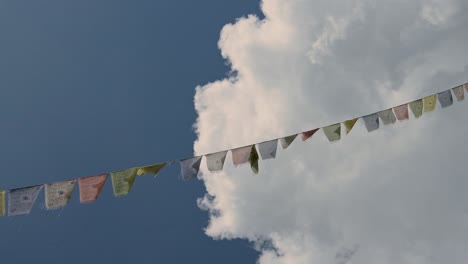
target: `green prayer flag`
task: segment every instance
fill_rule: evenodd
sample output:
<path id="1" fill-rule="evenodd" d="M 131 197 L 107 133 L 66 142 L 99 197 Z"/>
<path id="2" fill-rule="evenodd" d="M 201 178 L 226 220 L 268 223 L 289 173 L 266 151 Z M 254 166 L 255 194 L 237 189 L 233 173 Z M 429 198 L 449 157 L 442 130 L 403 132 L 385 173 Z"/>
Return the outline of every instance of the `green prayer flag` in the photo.
<path id="1" fill-rule="evenodd" d="M 6 211 L 5 200 L 5 191 L 0 191 L 0 216 L 4 216 Z"/>
<path id="2" fill-rule="evenodd" d="M 256 149 L 255 145 L 253 145 L 251 149 L 249 160 L 251 167 L 252 171 L 256 174 L 258 174 L 259 170 L 259 166 L 258 162 L 259 160 L 259 156 Z"/>
<path id="3" fill-rule="evenodd" d="M 330 142 L 332 142 L 340 140 L 341 136 L 341 123 L 336 124 L 332 125 L 322 128 L 322 129 L 324 133 Z"/>
<path id="4" fill-rule="evenodd" d="M 137 175 L 137 172 L 138 168 L 132 168 L 130 169 L 116 172 L 112 172 L 111 174 L 112 186 L 113 186 L 114 196 L 119 196 L 126 195 L 130 192 Z"/>
<path id="5" fill-rule="evenodd" d="M 154 177 L 156 177 L 160 170 L 164 168 L 167 164 L 168 163 L 159 163 L 161 164 L 156 164 L 148 166 L 138 168 L 137 173 L 138 176 L 141 176 L 147 174 L 153 174 Z"/>
<path id="6" fill-rule="evenodd" d="M 418 117 L 422 116 L 423 103 L 422 99 L 421 99 L 414 101 L 410 103 L 409 102 L 409 106 L 415 117 L 416 118 L 420 118 Z"/>
<path id="7" fill-rule="evenodd" d="M 359 118 L 356 118 L 352 119 L 344 121 L 344 125 L 346 129 L 346 133 L 349 134 L 356 123 L 358 119 Z"/>

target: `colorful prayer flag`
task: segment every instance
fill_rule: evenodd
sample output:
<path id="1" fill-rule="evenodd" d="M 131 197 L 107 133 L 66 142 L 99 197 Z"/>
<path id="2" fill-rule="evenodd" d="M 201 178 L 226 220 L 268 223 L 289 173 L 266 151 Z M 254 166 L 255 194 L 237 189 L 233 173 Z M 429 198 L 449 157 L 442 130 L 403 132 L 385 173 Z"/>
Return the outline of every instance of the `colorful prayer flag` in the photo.
<path id="1" fill-rule="evenodd" d="M 180 160 L 182 178 L 185 180 L 190 180 L 196 178 L 198 174 L 200 165 L 201 164 L 202 156 L 197 156 L 199 157 L 195 157 L 183 160 Z"/>
<path id="2" fill-rule="evenodd" d="M 319 129 L 319 128 L 311 130 L 310 130 L 302 133 L 302 140 L 305 141 L 314 135 Z"/>
<path id="3" fill-rule="evenodd" d="M 225 161 L 227 153 L 227 151 L 222 151 L 220 152 L 209 154 L 205 156 L 206 158 L 207 167 L 210 172 L 213 172 L 222 171 Z"/>
<path id="4" fill-rule="evenodd" d="M 231 150 L 232 155 L 233 163 L 235 166 L 239 166 L 240 165 L 248 162 L 251 153 L 252 145 L 248 146 L 234 149 Z"/>
<path id="5" fill-rule="evenodd" d="M 451 106 L 453 103 L 453 99 L 450 88 L 449 90 L 448 90 L 438 93 L 437 98 L 438 96 L 439 103 L 440 103 L 442 108 L 445 108 Z"/>
<path id="6" fill-rule="evenodd" d="M 341 136 L 341 123 L 337 123 L 337 124 L 332 125 L 322 128 L 323 131 L 329 141 L 332 142 L 340 140 Z"/>
<path id="7" fill-rule="evenodd" d="M 452 89 L 453 93 L 454 93 L 457 99 L 457 101 L 463 101 L 464 99 L 464 90 L 463 85 L 456 87 Z"/>
<path id="8" fill-rule="evenodd" d="M 277 147 L 278 140 L 277 139 L 257 144 L 261 158 L 263 159 L 261 160 L 269 159 L 273 159 L 276 157 Z"/>
<path id="9" fill-rule="evenodd" d="M 5 191 L 0 191 L 0 216 L 4 216 L 5 214 L 6 208 L 6 206 L 5 201 L 6 203 L 5 195 Z"/>
<path id="10" fill-rule="evenodd" d="M 281 144 L 283 149 L 285 149 L 289 147 L 290 145 L 295 139 L 298 135 L 299 134 L 295 134 L 295 135 L 288 136 L 280 139 Z"/>
<path id="11" fill-rule="evenodd" d="M 113 188 L 114 196 L 116 197 L 126 195 L 131 191 L 133 185 L 137 175 L 137 169 L 139 168 L 133 168 L 125 170 L 111 173 L 111 179 Z"/>
<path id="12" fill-rule="evenodd" d="M 414 101 L 409 104 L 409 106 L 412 112 L 415 117 L 416 118 L 420 118 L 418 117 L 422 116 L 423 104 L 423 100 L 421 99 Z"/>
<path id="13" fill-rule="evenodd" d="M 39 185 L 37 186 L 27 187 L 23 188 L 15 189 L 9 191 L 8 207 L 9 211 L 8 215 L 11 216 L 24 215 L 29 214 L 32 209 L 39 194 L 43 187 L 43 185 Z"/>
<path id="14" fill-rule="evenodd" d="M 409 118 L 408 104 L 404 104 L 393 108 L 393 110 L 396 116 L 399 121 L 408 120 Z"/>
<path id="15" fill-rule="evenodd" d="M 468 83 L 464 84 L 464 86 L 467 92 L 468 92 Z"/>
<path id="16" fill-rule="evenodd" d="M 379 118 L 377 113 L 373 113 L 375 114 L 368 115 L 361 118 L 364 120 L 364 121 L 366 128 L 369 131 L 367 132 L 371 132 L 378 129 L 379 127 Z"/>
<path id="17" fill-rule="evenodd" d="M 72 195 L 76 182 L 76 180 L 70 180 L 68 181 L 58 182 L 49 184 L 45 184 L 45 193 L 46 209 L 57 209 L 63 207 L 67 205 Z"/>
<path id="18" fill-rule="evenodd" d="M 108 174 L 100 174 L 100 175 L 85 177 L 78 179 L 78 181 L 80 192 L 80 203 L 87 203 L 96 201 L 103 187 L 104 186 L 108 176 Z"/>
<path id="19" fill-rule="evenodd" d="M 346 134 L 349 134 L 359 118 L 356 118 L 352 119 L 344 121 L 344 125 L 346 129 Z"/>
<path id="20" fill-rule="evenodd" d="M 155 177 L 157 176 L 160 170 L 164 168 L 167 164 L 168 163 L 159 163 L 161 164 L 156 164 L 148 166 L 138 168 L 137 173 L 138 176 L 141 176 L 147 174 L 151 174 Z"/>
<path id="21" fill-rule="evenodd" d="M 432 112 L 436 109 L 436 105 L 437 95 L 432 95 L 423 98 L 423 106 L 424 112 Z"/>
<path id="22" fill-rule="evenodd" d="M 380 111 L 378 114 L 380 118 L 384 124 L 385 125 L 393 124 L 396 122 L 396 118 L 391 108 L 386 110 Z"/>
<path id="23" fill-rule="evenodd" d="M 258 174 L 259 170 L 259 163 L 258 165 L 259 158 L 255 145 L 252 145 L 251 151 L 250 153 L 249 160 L 251 167 L 252 171 L 256 174 Z"/>

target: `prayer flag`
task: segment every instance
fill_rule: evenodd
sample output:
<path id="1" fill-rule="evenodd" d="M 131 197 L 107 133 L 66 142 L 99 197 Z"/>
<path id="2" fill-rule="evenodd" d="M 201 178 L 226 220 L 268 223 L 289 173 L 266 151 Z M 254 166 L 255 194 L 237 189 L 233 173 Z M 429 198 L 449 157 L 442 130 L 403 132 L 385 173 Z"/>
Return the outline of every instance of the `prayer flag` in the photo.
<path id="1" fill-rule="evenodd" d="M 252 145 L 248 146 L 234 149 L 231 150 L 232 154 L 233 163 L 235 166 L 239 166 L 240 165 L 248 162 L 250 156 Z"/>
<path id="2" fill-rule="evenodd" d="M 384 124 L 384 125 L 393 124 L 396 122 L 396 118 L 391 108 L 386 110 L 380 111 L 378 114 L 380 118 Z"/>
<path id="3" fill-rule="evenodd" d="M 46 209 L 57 209 L 63 207 L 67 205 L 72 195 L 76 182 L 76 180 L 70 180 L 68 181 L 58 182 L 50 184 L 45 184 L 45 193 Z"/>
<path id="4" fill-rule="evenodd" d="M 206 158 L 207 167 L 210 172 L 213 172 L 222 171 L 225 161 L 227 153 L 227 151 L 222 151 L 220 152 L 209 154 L 205 156 Z"/>
<path id="5" fill-rule="evenodd" d="M 250 154 L 249 160 L 251 167 L 252 171 L 256 174 L 258 174 L 259 170 L 259 163 L 258 165 L 259 158 L 255 145 L 252 145 L 251 151 Z"/>
<path id="6" fill-rule="evenodd" d="M 23 188 L 15 189 L 9 191 L 8 207 L 9 211 L 9 216 L 25 215 L 30 213 L 31 209 L 32 209 L 39 194 L 43 187 L 41 184 L 37 186 L 27 187 Z"/>
<path id="7" fill-rule="evenodd" d="M 436 105 L 437 95 L 432 95 L 423 98 L 423 104 L 424 112 L 432 112 L 436 109 Z"/>
<path id="8" fill-rule="evenodd" d="M 310 130 L 302 133 L 302 140 L 305 141 L 314 135 L 319 129 L 319 128 L 311 130 Z"/>
<path id="9" fill-rule="evenodd" d="M 195 157 L 183 160 L 180 160 L 182 178 L 185 180 L 190 180 L 196 178 L 198 174 L 200 165 L 201 164 L 202 156 L 197 156 L 199 157 Z"/>
<path id="10" fill-rule="evenodd" d="M 464 90 L 462 85 L 457 87 L 456 87 L 452 89 L 452 90 L 455 95 L 457 99 L 457 101 L 463 101 L 464 99 Z"/>
<path id="11" fill-rule="evenodd" d="M 278 140 L 277 139 L 257 144 L 261 158 L 262 158 L 262 160 L 268 159 L 272 159 L 276 157 L 277 147 Z"/>
<path id="12" fill-rule="evenodd" d="M 369 131 L 367 132 L 371 132 L 378 129 L 379 127 L 379 118 L 377 113 L 376 113 L 362 117 L 364 121 L 366 128 Z"/>
<path id="13" fill-rule="evenodd" d="M 464 86 L 467 92 L 468 92 L 468 83 L 464 84 Z"/>
<path id="14" fill-rule="evenodd" d="M 423 103 L 422 99 L 420 99 L 415 101 L 414 101 L 409 104 L 409 106 L 415 117 L 416 118 L 420 118 L 418 117 L 422 116 Z"/>
<path id="15" fill-rule="evenodd" d="M 453 99 L 450 88 L 449 90 L 444 91 L 439 93 L 438 94 L 437 96 L 440 104 L 442 108 L 445 108 L 451 106 L 453 103 Z"/>
<path id="16" fill-rule="evenodd" d="M 108 175 L 109 174 L 101 174 L 99 175 L 86 177 L 78 179 L 78 181 L 80 192 L 80 203 L 85 203 L 92 202 L 96 201 L 107 179 Z"/>
<path id="17" fill-rule="evenodd" d="M 156 164 L 148 166 L 138 168 L 137 173 L 138 176 L 141 176 L 147 174 L 153 174 L 154 177 L 156 177 L 161 169 L 162 169 L 168 164 L 166 163 L 159 163 L 161 164 Z"/>
<path id="18" fill-rule="evenodd" d="M 0 216 L 4 216 L 5 214 L 5 191 L 0 191 Z"/>
<path id="19" fill-rule="evenodd" d="M 116 197 L 124 195 L 127 195 L 131 190 L 137 175 L 137 169 L 139 168 L 133 168 L 125 170 L 111 173 L 111 179 L 113 188 L 114 196 Z"/>
<path id="20" fill-rule="evenodd" d="M 356 118 L 352 119 L 344 121 L 344 125 L 346 129 L 346 134 L 349 134 L 359 118 Z"/>
<path id="21" fill-rule="evenodd" d="M 340 140 L 341 136 L 341 123 L 337 123 L 337 124 L 332 125 L 322 128 L 323 131 L 329 141 L 332 142 Z"/>
<path id="22" fill-rule="evenodd" d="M 295 139 L 298 135 L 299 134 L 295 134 L 295 135 L 288 136 L 280 139 L 281 144 L 283 149 L 285 149 L 289 147 L 289 146 Z"/>
<path id="23" fill-rule="evenodd" d="M 393 108 L 393 110 L 396 116 L 399 121 L 408 120 L 409 118 L 408 105 L 406 104 L 404 104 Z"/>

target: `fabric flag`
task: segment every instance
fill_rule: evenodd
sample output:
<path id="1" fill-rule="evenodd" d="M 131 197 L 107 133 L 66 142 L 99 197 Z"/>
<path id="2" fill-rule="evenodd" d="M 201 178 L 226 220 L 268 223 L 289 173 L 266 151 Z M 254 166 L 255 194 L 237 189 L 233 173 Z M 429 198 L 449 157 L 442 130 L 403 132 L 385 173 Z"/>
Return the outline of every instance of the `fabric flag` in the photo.
<path id="1" fill-rule="evenodd" d="M 459 86 L 452 89 L 452 90 L 455 95 L 457 99 L 457 101 L 463 101 L 464 99 L 464 91 L 463 86 Z"/>
<path id="2" fill-rule="evenodd" d="M 252 171 L 256 174 L 258 174 L 259 170 L 259 163 L 258 165 L 259 158 L 255 145 L 252 145 L 252 146 L 249 158 L 249 162 L 251 166 Z"/>
<path id="3" fill-rule="evenodd" d="M 183 160 L 180 160 L 182 178 L 185 180 L 190 180 L 196 178 L 198 174 L 200 165 L 201 164 L 202 156 L 197 156 L 199 157 L 195 157 Z"/>
<path id="4" fill-rule="evenodd" d="M 310 130 L 302 133 L 302 140 L 305 141 L 314 135 L 319 129 L 319 128 L 311 130 Z"/>
<path id="5" fill-rule="evenodd" d="M 395 112 L 396 117 L 399 121 L 408 120 L 409 118 L 408 104 L 404 104 L 393 108 L 394 114 Z"/>
<path id="6" fill-rule="evenodd" d="M 467 92 L 468 92 L 468 83 L 464 84 L 464 86 Z"/>
<path id="7" fill-rule="evenodd" d="M 63 207 L 67 205 L 72 195 L 76 182 L 76 180 L 70 180 L 68 181 L 58 182 L 50 184 L 45 184 L 45 193 L 46 209 L 57 209 Z"/>
<path id="8" fill-rule="evenodd" d="M 96 201 L 107 179 L 108 175 L 109 174 L 101 174 L 99 175 L 86 177 L 78 179 L 78 181 L 80 192 L 80 203 L 87 203 Z"/>
<path id="9" fill-rule="evenodd" d="M 422 99 L 421 99 L 414 101 L 409 104 L 409 106 L 412 112 L 415 117 L 416 118 L 420 118 L 418 117 L 422 116 L 423 103 Z"/>
<path id="10" fill-rule="evenodd" d="M 131 191 L 133 185 L 137 175 L 137 169 L 139 168 L 133 168 L 125 170 L 111 173 L 111 179 L 113 188 L 114 196 L 116 197 L 126 195 Z"/>
<path id="11" fill-rule="evenodd" d="M 288 136 L 280 139 L 281 144 L 283 149 L 284 149 L 288 148 L 298 135 L 299 134 L 295 134 L 295 135 Z"/>
<path id="12" fill-rule="evenodd" d="M 380 118 L 384 124 L 385 125 L 393 124 L 396 122 L 396 118 L 391 108 L 386 110 L 380 111 L 378 114 Z"/>
<path id="13" fill-rule="evenodd" d="M 349 134 L 356 123 L 358 119 L 359 118 L 356 118 L 352 119 L 344 121 L 344 125 L 346 129 L 346 134 Z"/>
<path id="14" fill-rule="evenodd" d="M 269 159 L 273 159 L 276 157 L 277 147 L 278 140 L 277 139 L 257 144 L 261 158 L 263 159 L 261 160 Z"/>
<path id="15" fill-rule="evenodd" d="M 5 191 L 0 191 L 0 216 L 4 216 L 5 214 Z"/>
<path id="16" fill-rule="evenodd" d="M 340 140 L 341 136 L 341 123 L 337 123 L 337 124 L 332 125 L 322 128 L 323 131 L 326 136 L 330 142 L 332 142 Z"/>
<path id="17" fill-rule="evenodd" d="M 227 153 L 227 151 L 222 151 L 220 152 L 209 154 L 205 156 L 206 158 L 207 167 L 210 172 L 213 172 L 222 171 L 223 169 Z"/>
<path id="18" fill-rule="evenodd" d="M 233 164 L 236 166 L 246 163 L 249 161 L 250 153 L 251 153 L 252 145 L 248 146 L 234 149 L 231 150 L 232 154 Z"/>
<path id="19" fill-rule="evenodd" d="M 376 113 L 362 117 L 364 121 L 366 128 L 369 131 L 367 132 L 371 132 L 378 129 L 379 127 L 379 118 L 377 113 Z"/>
<path id="20" fill-rule="evenodd" d="M 15 189 L 9 191 L 8 208 L 9 206 L 9 216 L 25 215 L 30 213 L 31 209 L 32 209 L 39 194 L 43 187 L 41 184 L 37 186 L 27 187 L 23 188 Z"/>
<path id="21" fill-rule="evenodd" d="M 439 93 L 438 94 L 437 96 L 440 104 L 442 108 L 445 108 L 451 106 L 453 103 L 453 98 L 450 89 Z"/>
<path id="22" fill-rule="evenodd" d="M 432 95 L 423 98 L 423 106 L 424 112 L 432 112 L 436 109 L 436 105 L 437 95 Z"/>
<path id="23" fill-rule="evenodd" d="M 157 176 L 160 170 L 164 168 L 167 164 L 168 163 L 159 163 L 161 164 L 156 164 L 148 166 L 138 168 L 137 173 L 138 176 L 141 176 L 147 174 L 151 174 L 155 177 Z"/>

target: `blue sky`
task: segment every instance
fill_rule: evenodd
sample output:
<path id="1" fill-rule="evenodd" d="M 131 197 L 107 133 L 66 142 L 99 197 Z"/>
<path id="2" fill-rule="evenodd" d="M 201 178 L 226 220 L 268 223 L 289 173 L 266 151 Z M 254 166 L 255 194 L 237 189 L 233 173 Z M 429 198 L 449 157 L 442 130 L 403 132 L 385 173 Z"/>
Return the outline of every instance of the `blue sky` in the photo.
<path id="1" fill-rule="evenodd" d="M 212 0 L 194 1 L 185 0 L 173 1 L 48 1 L 4 1 L 0 3 L 0 118 L 2 125 L 0 132 L 2 175 L 1 188 L 8 189 L 98 174 L 192 155 L 195 136 L 192 126 L 196 118 L 193 104 L 194 86 L 224 77 L 229 70 L 219 52 L 217 44 L 222 26 L 244 15 L 259 12 L 259 2 L 249 0 L 225 1 Z M 184 182 L 179 179 L 179 167 L 174 165 L 164 170 L 156 180 L 149 176 L 138 178 L 129 197 L 113 199 L 110 180 L 106 184 L 98 202 L 80 206 L 76 189 L 70 204 L 64 210 L 48 211 L 42 209 L 44 197 L 42 192 L 30 216 L 0 218 L 2 261 L 15 263 L 40 262 L 94 263 L 100 261 L 119 263 L 188 263 L 253 263 L 258 255 L 247 241 L 215 241 L 205 235 L 203 229 L 208 223 L 208 215 L 197 207 L 196 199 L 204 195 L 204 186 L 198 181 Z"/>

